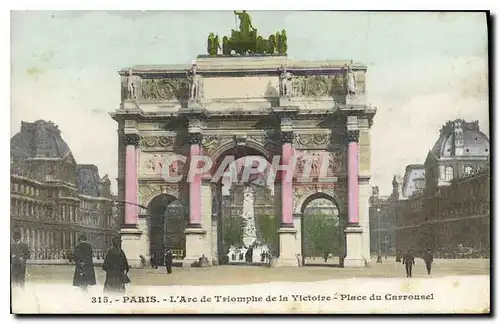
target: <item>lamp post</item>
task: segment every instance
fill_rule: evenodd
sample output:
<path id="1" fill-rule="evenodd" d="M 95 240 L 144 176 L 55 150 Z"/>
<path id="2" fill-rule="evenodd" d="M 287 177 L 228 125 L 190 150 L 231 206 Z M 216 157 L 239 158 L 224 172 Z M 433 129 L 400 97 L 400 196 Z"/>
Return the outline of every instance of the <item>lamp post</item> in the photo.
<path id="1" fill-rule="evenodd" d="M 378 206 L 376 210 L 377 212 L 377 219 L 378 243 L 377 259 L 377 263 L 382 263 L 381 250 L 380 229 L 380 212 L 381 210 Z"/>

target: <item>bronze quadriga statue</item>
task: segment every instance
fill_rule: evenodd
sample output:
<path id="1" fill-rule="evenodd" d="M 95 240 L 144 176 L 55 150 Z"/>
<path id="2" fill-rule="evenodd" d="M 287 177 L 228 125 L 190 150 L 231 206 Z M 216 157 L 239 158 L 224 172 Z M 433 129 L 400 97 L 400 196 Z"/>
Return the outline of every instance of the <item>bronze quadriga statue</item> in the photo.
<path id="1" fill-rule="evenodd" d="M 225 36 L 222 39 L 222 55 L 229 55 L 235 54 L 242 55 L 247 55 L 264 54 L 271 55 L 277 52 L 280 54 L 286 54 L 287 49 L 286 34 L 285 30 L 279 31 L 265 39 L 261 36 L 258 36 L 257 30 L 252 26 L 249 14 L 244 10 L 240 12 L 235 11 L 235 14 L 240 18 L 240 30 L 231 29 L 231 37 Z M 214 56 L 218 55 L 218 51 L 220 48 L 219 37 L 213 33 L 210 33 L 208 40 L 208 45 L 207 50 L 209 55 Z"/>

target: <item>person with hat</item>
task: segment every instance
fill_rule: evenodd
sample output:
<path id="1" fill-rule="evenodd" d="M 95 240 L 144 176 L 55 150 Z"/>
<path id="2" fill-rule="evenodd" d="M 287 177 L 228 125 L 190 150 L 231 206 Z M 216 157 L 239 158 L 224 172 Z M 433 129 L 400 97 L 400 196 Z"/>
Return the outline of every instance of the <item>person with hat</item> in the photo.
<path id="1" fill-rule="evenodd" d="M 173 259 L 173 255 L 171 249 L 167 248 L 165 251 L 164 256 L 165 263 L 167 274 L 171 274 L 172 272 Z"/>
<path id="2" fill-rule="evenodd" d="M 128 275 L 130 268 L 128 264 L 126 256 L 124 252 L 121 248 L 121 241 L 120 237 L 115 237 L 112 241 L 112 248 L 107 252 L 102 269 L 106 272 L 106 277 L 104 287 L 104 292 L 125 292 L 125 284 L 130 283 Z"/>
<path id="3" fill-rule="evenodd" d="M 87 242 L 87 236 L 83 234 L 79 236 L 80 243 L 75 247 L 73 255 L 74 260 L 75 264 L 75 268 L 73 280 L 73 286 L 80 287 L 83 291 L 87 291 L 88 286 L 96 285 L 96 280 L 94 267 L 93 260 L 93 250 L 91 244 Z"/>
<path id="4" fill-rule="evenodd" d="M 429 248 L 424 254 L 423 259 L 425 263 L 428 274 L 429 276 L 431 273 L 432 264 L 433 260 L 433 255 L 431 249 Z"/>
<path id="5" fill-rule="evenodd" d="M 11 246 L 11 281 L 15 286 L 24 287 L 26 274 L 26 261 L 30 256 L 30 252 L 27 244 L 23 243 L 21 239 L 22 237 L 20 232 L 16 231 L 13 235 L 14 242 Z"/>

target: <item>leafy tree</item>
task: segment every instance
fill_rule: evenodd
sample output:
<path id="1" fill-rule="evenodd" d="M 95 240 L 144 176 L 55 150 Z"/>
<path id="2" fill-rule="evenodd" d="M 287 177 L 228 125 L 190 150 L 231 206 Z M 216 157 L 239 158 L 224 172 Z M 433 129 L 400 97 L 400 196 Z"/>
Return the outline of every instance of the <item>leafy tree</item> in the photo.
<path id="1" fill-rule="evenodd" d="M 339 219 L 338 217 L 321 211 L 311 211 L 304 214 L 303 229 L 305 248 L 305 256 L 321 256 L 325 252 L 336 254 L 340 254 L 341 246 L 340 237 Z"/>
<path id="2" fill-rule="evenodd" d="M 258 238 L 263 244 L 267 245 L 272 252 L 276 252 L 278 247 L 279 238 L 277 233 L 278 227 L 276 219 L 274 215 L 269 215 L 264 214 L 256 216 L 256 227 Z"/>
<path id="3" fill-rule="evenodd" d="M 226 247 L 234 246 L 239 247 L 243 246 L 244 226 L 244 219 L 241 217 L 235 217 L 231 216 L 224 219 L 222 226 L 222 237 L 223 242 Z"/>

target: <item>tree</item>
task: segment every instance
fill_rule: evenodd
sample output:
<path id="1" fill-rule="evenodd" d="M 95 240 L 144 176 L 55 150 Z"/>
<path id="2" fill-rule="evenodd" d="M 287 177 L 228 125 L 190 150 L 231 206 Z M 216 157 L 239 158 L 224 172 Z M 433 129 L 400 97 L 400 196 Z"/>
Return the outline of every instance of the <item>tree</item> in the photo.
<path id="1" fill-rule="evenodd" d="M 256 217 L 256 226 L 258 238 L 262 243 L 268 246 L 271 251 L 276 252 L 278 245 L 278 232 L 277 234 L 278 227 L 276 221 L 275 215 L 267 215 L 263 214 Z"/>
<path id="2" fill-rule="evenodd" d="M 305 247 L 304 255 L 309 256 L 319 256 L 326 252 L 327 252 L 339 255 L 341 250 L 340 237 L 339 218 L 329 213 L 318 211 L 311 211 L 304 215 L 303 228 Z"/>
<path id="3" fill-rule="evenodd" d="M 243 245 L 244 227 L 244 221 L 242 217 L 236 217 L 232 216 L 224 219 L 222 226 L 222 233 L 224 246 L 228 247 L 233 246 L 240 247 Z"/>

